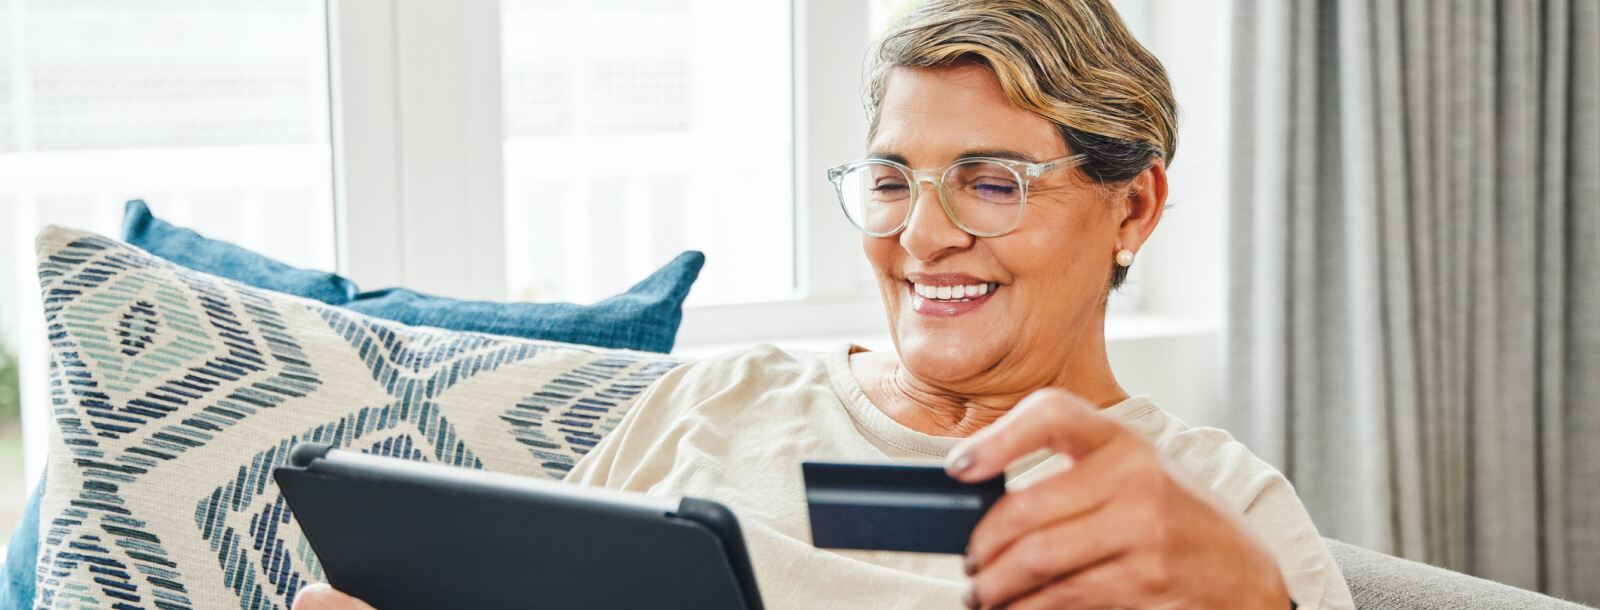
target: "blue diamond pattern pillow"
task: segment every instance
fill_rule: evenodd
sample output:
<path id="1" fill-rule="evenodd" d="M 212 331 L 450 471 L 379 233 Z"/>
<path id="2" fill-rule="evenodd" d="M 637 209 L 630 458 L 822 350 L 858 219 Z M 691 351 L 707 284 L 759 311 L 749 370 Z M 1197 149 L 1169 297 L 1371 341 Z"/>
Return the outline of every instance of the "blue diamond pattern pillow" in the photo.
<path id="1" fill-rule="evenodd" d="M 319 566 L 269 475 L 295 442 L 312 440 L 377 454 L 558 479 L 617 423 L 651 383 L 681 362 L 661 355 L 400 325 L 306 299 L 269 292 L 181 267 L 111 239 L 73 230 L 50 228 L 36 242 L 50 346 L 51 427 L 48 454 L 49 480 L 41 500 L 36 607 L 288 609 L 301 586 L 322 579 Z"/>

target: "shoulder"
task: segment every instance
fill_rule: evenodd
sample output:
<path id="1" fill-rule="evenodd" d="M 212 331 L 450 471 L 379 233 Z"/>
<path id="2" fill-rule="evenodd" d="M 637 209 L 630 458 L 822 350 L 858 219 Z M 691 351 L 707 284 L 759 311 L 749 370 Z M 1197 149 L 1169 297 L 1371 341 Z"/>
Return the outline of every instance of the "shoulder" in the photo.
<path id="1" fill-rule="evenodd" d="M 1336 609 L 1350 608 L 1349 595 L 1337 565 L 1329 555 L 1318 531 L 1289 481 L 1274 467 L 1258 457 L 1226 431 L 1214 428 L 1193 428 L 1150 403 L 1149 408 L 1131 409 L 1122 422 L 1145 437 L 1170 464 L 1213 492 L 1235 510 L 1272 551 L 1278 561 L 1295 599 L 1301 601 L 1301 608 Z"/>
<path id="2" fill-rule="evenodd" d="M 803 350 L 786 350 L 770 344 L 764 343 L 745 348 L 734 350 L 705 359 L 698 363 L 707 370 L 720 371 L 768 371 L 777 374 L 795 374 L 807 368 L 820 365 L 825 361 L 824 354 Z"/>
<path id="3" fill-rule="evenodd" d="M 660 422 L 676 420 L 697 411 L 717 411 L 717 421 L 724 424 L 734 424 L 727 416 L 737 416 L 745 407 L 779 401 L 802 394 L 812 394 L 824 389 L 831 395 L 825 355 L 807 351 L 781 349 L 770 344 L 761 344 L 689 362 L 664 375 L 647 390 L 629 415 L 631 419 L 642 419 Z"/>
<path id="4" fill-rule="evenodd" d="M 1145 397 L 1136 397 L 1110 408 L 1107 412 L 1154 446 L 1161 455 L 1198 482 L 1203 484 L 1227 500 L 1241 513 L 1246 512 L 1259 495 L 1280 484 L 1287 486 L 1287 482 L 1276 469 L 1256 456 L 1225 430 L 1203 427 L 1190 427 L 1179 418 L 1166 412 Z"/>
<path id="5" fill-rule="evenodd" d="M 775 439 L 775 430 L 792 428 L 792 422 L 810 415 L 808 410 L 833 398 L 823 355 L 800 351 L 786 351 L 770 345 L 760 345 L 686 363 L 667 373 L 642 394 L 630 411 L 575 467 L 568 480 L 582 484 L 642 490 L 666 479 L 678 464 L 678 450 L 695 446 L 697 453 L 722 459 L 732 450 L 729 440 Z"/>
<path id="6" fill-rule="evenodd" d="M 682 398 L 700 395 L 723 393 L 733 389 L 756 390 L 793 385 L 814 377 L 815 372 L 826 367 L 824 355 L 806 351 L 788 351 L 769 344 L 760 344 L 752 347 L 735 350 L 687 363 L 663 378 L 658 384 L 657 393 L 664 389 Z"/>

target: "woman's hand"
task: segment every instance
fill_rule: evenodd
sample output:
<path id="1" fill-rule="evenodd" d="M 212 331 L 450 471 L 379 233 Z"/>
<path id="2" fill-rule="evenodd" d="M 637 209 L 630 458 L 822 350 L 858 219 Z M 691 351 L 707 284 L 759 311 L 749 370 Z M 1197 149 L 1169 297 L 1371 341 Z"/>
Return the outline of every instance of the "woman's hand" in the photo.
<path id="1" fill-rule="evenodd" d="M 292 610 L 374 610 L 370 606 L 353 597 L 340 593 L 329 586 L 320 582 L 302 587 L 297 594 Z"/>
<path id="2" fill-rule="evenodd" d="M 1272 555 L 1218 497 L 1170 468 L 1150 443 L 1075 396 L 1060 390 L 1036 391 L 991 426 L 975 434 L 953 450 L 946 467 L 952 476 L 969 482 L 992 478 L 1015 460 L 1044 447 L 1073 458 L 1074 466 L 1004 496 L 976 527 L 968 549 L 967 570 L 973 579 L 965 601 L 969 607 L 1024 609 L 1110 608 L 1149 609 L 1226 608 L 1285 610 L 1292 607 L 1284 581 Z"/>

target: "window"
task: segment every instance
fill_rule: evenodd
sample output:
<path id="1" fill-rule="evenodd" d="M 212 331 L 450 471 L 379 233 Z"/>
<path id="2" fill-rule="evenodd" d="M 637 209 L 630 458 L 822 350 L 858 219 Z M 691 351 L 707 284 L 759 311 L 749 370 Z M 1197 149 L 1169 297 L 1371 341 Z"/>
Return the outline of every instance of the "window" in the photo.
<path id="1" fill-rule="evenodd" d="M 507 271 L 512 299 L 591 302 L 622 291 L 685 249 L 704 250 L 709 260 L 692 294 L 690 304 L 738 303 L 788 299 L 795 293 L 790 9 L 787 2 L 735 0 L 598 0 L 586 2 L 501 1 Z"/>
<path id="2" fill-rule="evenodd" d="M 144 197 L 162 218 L 302 267 L 340 270 L 370 289 L 397 285 L 458 298 L 591 301 L 619 292 L 686 248 L 704 250 L 709 261 L 686 309 L 678 345 L 705 354 L 713 345 L 777 339 L 787 346 L 824 347 L 849 339 L 886 347 L 884 317 L 858 234 L 841 215 L 824 169 L 862 156 L 867 123 L 861 102 L 862 64 L 872 37 L 922 0 L 464 0 L 457 2 L 386 0 L 0 0 L 0 344 L 19 356 L 28 471 L 37 476 L 45 444 L 42 335 L 32 252 L 33 235 L 48 222 L 117 235 L 124 200 Z M 1205 320 L 1108 331 L 1111 340 L 1139 337 L 1131 386 L 1162 396 L 1214 394 L 1215 377 L 1151 337 L 1205 334 L 1214 341 L 1221 310 L 1226 156 L 1226 126 L 1226 57 L 1227 6 L 1167 0 L 1115 0 L 1133 30 L 1167 63 L 1184 109 L 1185 157 L 1171 175 L 1175 205 L 1113 306 L 1114 313 Z M 17 486 L 17 423 L 6 419 L 6 362 L 0 355 L 0 536 L 15 518 L 7 504 Z"/>
<path id="3" fill-rule="evenodd" d="M 333 269 L 336 264 L 328 92 L 325 6 L 322 0 L 193 1 L 171 0 L 132 3 L 115 0 L 0 0 L 0 253 L 0 392 L 6 392 L 6 354 L 17 355 L 30 476 L 43 468 L 45 385 L 44 340 L 32 249 L 34 235 L 44 224 L 60 224 L 118 236 L 124 201 L 144 198 L 160 217 L 303 267 Z M 19 425 L 14 414 L 0 421 L 0 535 L 8 534 L 26 499 Z M 0 396 L 0 416 L 7 416 L 8 396 Z"/>

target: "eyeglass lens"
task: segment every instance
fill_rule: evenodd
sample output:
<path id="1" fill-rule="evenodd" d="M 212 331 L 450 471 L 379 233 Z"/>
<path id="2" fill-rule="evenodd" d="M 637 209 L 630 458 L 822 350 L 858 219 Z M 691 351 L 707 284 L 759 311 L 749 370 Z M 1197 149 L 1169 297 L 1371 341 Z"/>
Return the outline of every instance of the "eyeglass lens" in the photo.
<path id="1" fill-rule="evenodd" d="M 941 199 L 958 223 L 971 233 L 998 234 L 1014 228 L 1020 218 L 1023 200 L 1023 189 L 1017 174 L 1007 166 L 985 161 L 974 161 L 955 165 L 948 169 L 941 180 Z M 844 210 L 856 226 L 869 234 L 884 235 L 901 230 L 908 221 L 913 202 L 912 181 L 905 171 L 896 166 L 878 163 L 866 163 L 847 170 L 838 180 L 839 193 Z"/>

